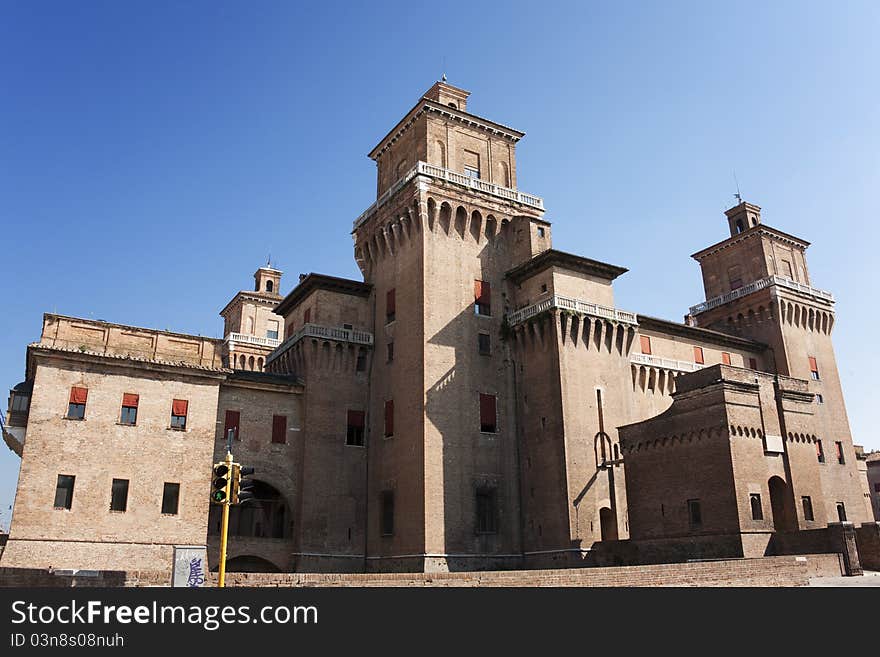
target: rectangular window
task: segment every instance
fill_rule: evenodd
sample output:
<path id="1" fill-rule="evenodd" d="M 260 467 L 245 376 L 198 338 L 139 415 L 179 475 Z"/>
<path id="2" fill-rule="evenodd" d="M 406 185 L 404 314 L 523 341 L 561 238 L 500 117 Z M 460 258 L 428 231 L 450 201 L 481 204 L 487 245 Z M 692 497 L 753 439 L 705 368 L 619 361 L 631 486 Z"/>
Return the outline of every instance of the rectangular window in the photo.
<path id="1" fill-rule="evenodd" d="M 751 516 L 753 520 L 763 520 L 763 511 L 761 502 L 761 498 L 760 494 L 756 494 L 752 493 L 754 494 L 750 494 L 750 498 Z"/>
<path id="2" fill-rule="evenodd" d="M 287 416 L 281 415 L 273 415 L 272 432 L 271 442 L 275 444 L 285 444 L 287 441 Z"/>
<path id="3" fill-rule="evenodd" d="M 292 322 L 288 324 L 287 324 L 285 336 L 285 338 L 288 338 L 293 335 L 294 331 L 294 323 Z"/>
<path id="4" fill-rule="evenodd" d="M 690 527 L 693 529 L 700 528 L 702 524 L 701 506 L 699 500 L 694 499 L 687 502 L 689 521 Z"/>
<path id="5" fill-rule="evenodd" d="M 174 399 L 172 403 L 171 428 L 179 430 L 185 430 L 186 426 L 188 407 L 188 400 L 182 400 Z"/>
<path id="6" fill-rule="evenodd" d="M 356 372 L 364 372 L 366 369 L 366 357 L 367 359 L 366 353 L 362 350 L 360 350 L 357 356 L 356 367 Z"/>
<path id="7" fill-rule="evenodd" d="M 839 464 L 844 464 L 845 462 L 844 454 L 841 440 L 835 442 L 836 454 L 837 460 Z"/>
<path id="8" fill-rule="evenodd" d="M 79 387 L 72 387 L 70 392 L 69 405 L 67 416 L 68 419 L 75 419 L 80 420 L 84 419 L 85 408 L 87 403 L 88 389 Z"/>
<path id="9" fill-rule="evenodd" d="M 794 281 L 793 271 L 791 263 L 785 259 L 781 259 L 781 272 L 782 276 L 786 277 Z"/>
<path id="10" fill-rule="evenodd" d="M 65 475 L 58 474 L 54 502 L 54 508 L 71 510 L 75 480 L 75 476 Z"/>
<path id="11" fill-rule="evenodd" d="M 180 483 L 176 483 L 164 482 L 161 513 L 168 515 L 178 515 Z"/>
<path id="12" fill-rule="evenodd" d="M 307 324 L 311 322 L 311 308 L 307 308 L 304 312 L 303 317 L 303 324 Z"/>
<path id="13" fill-rule="evenodd" d="M 817 441 L 816 446 L 817 454 L 817 458 L 819 463 L 825 463 L 825 456 L 822 441 L 821 439 Z"/>
<path id="14" fill-rule="evenodd" d="M 384 434 L 386 438 L 394 435 L 394 400 L 388 400 L 385 402 L 384 413 Z"/>
<path id="15" fill-rule="evenodd" d="M 739 265 L 733 265 L 728 270 L 728 278 L 731 291 L 741 288 L 743 285 L 742 280 L 741 269 Z"/>
<path id="16" fill-rule="evenodd" d="M 29 404 L 29 396 L 20 394 L 14 394 L 12 399 L 12 403 L 11 412 L 27 412 Z"/>
<path id="17" fill-rule="evenodd" d="M 392 536 L 394 532 L 394 491 L 383 491 L 381 494 L 381 536 Z"/>
<path id="18" fill-rule="evenodd" d="M 139 402 L 139 394 L 124 393 L 123 395 L 120 419 L 120 424 L 131 425 L 136 425 L 137 413 Z"/>
<path id="19" fill-rule="evenodd" d="M 811 499 L 811 497 L 807 496 L 802 496 L 802 504 L 804 519 L 807 521 L 813 521 L 814 519 L 813 509 Z"/>
<path id="20" fill-rule="evenodd" d="M 495 489 L 485 488 L 481 488 L 476 490 L 476 514 L 477 512 L 476 524 L 477 533 L 484 534 L 493 534 L 497 533 L 497 510 L 496 493 Z"/>
<path id="21" fill-rule="evenodd" d="M 845 506 L 843 502 L 837 502 L 836 505 L 837 510 L 838 518 L 840 522 L 844 522 L 847 520 Z"/>
<path id="22" fill-rule="evenodd" d="M 491 355 L 491 343 L 490 334 L 480 333 L 478 335 L 478 350 L 480 355 Z"/>
<path id="23" fill-rule="evenodd" d="M 125 479 L 114 479 L 112 480 L 111 493 L 110 511 L 125 512 L 127 508 L 127 498 L 128 494 L 129 480 Z"/>
<path id="24" fill-rule="evenodd" d="M 811 356 L 808 359 L 811 375 L 812 380 L 819 380 L 819 373 L 816 358 Z"/>
<path id="25" fill-rule="evenodd" d="M 538 232 L 538 236 L 542 238 L 545 237 L 545 228 L 539 226 L 537 230 Z"/>
<path id="26" fill-rule="evenodd" d="M 698 364 L 704 364 L 704 358 L 703 349 L 698 346 L 693 346 L 694 358 L 694 362 Z"/>
<path id="27" fill-rule="evenodd" d="M 649 336 L 642 335 L 640 338 L 641 353 L 649 355 L 652 353 L 651 348 L 651 341 Z"/>
<path id="28" fill-rule="evenodd" d="M 824 399 L 822 395 L 817 393 L 816 396 L 816 403 L 818 404 L 822 404 L 824 403 Z"/>
<path id="29" fill-rule="evenodd" d="M 731 358 L 730 353 L 726 352 L 722 352 L 722 363 L 726 365 L 731 365 Z"/>
<path id="30" fill-rule="evenodd" d="M 346 445 L 364 447 L 365 423 L 365 415 L 364 411 L 348 410 L 347 415 L 347 428 Z"/>
<path id="31" fill-rule="evenodd" d="M 757 370 L 757 360 L 754 358 L 749 358 L 749 369 L 753 370 Z"/>
<path id="32" fill-rule="evenodd" d="M 396 317 L 396 288 L 391 288 L 386 293 L 386 324 L 395 321 Z"/>
<path id="33" fill-rule="evenodd" d="M 467 177 L 476 179 L 480 179 L 480 169 L 469 166 L 464 166 L 464 172 Z"/>
<path id="34" fill-rule="evenodd" d="M 480 393 L 479 398 L 480 422 L 480 431 L 483 433 L 497 433 L 496 395 Z"/>
<path id="35" fill-rule="evenodd" d="M 876 493 L 880 493 L 880 483 L 875 483 L 874 486 L 874 492 Z"/>
<path id="36" fill-rule="evenodd" d="M 229 432 L 232 431 L 234 440 L 240 440 L 240 411 L 230 410 L 226 410 L 225 415 L 224 430 L 222 439 L 228 441 L 229 437 Z"/>
<path id="37" fill-rule="evenodd" d="M 486 316 L 491 316 L 491 287 L 489 282 L 475 279 L 474 284 L 475 310 L 475 314 Z"/>
<path id="38" fill-rule="evenodd" d="M 390 340 L 387 344 L 387 361 L 389 362 L 393 361 L 394 357 L 394 342 Z"/>
<path id="39" fill-rule="evenodd" d="M 267 326 L 266 337 L 270 339 L 278 339 L 279 335 L 279 324 L 277 320 L 269 320 Z"/>

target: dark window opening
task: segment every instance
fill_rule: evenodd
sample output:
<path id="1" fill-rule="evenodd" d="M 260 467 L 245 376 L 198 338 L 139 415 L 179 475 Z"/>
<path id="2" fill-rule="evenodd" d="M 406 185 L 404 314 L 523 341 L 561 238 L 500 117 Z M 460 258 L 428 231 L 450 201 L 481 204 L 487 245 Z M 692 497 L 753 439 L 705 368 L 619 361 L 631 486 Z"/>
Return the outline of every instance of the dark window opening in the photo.
<path id="1" fill-rule="evenodd" d="M 844 452 L 843 451 L 842 442 L 836 440 L 835 444 L 836 452 L 837 459 L 839 464 L 845 464 Z"/>
<path id="2" fill-rule="evenodd" d="M 483 433 L 497 433 L 496 395 L 480 393 L 479 396 L 480 418 L 480 431 Z"/>
<path id="3" fill-rule="evenodd" d="M 63 475 L 58 474 L 54 503 L 54 508 L 71 510 L 75 481 L 75 476 Z"/>
<path id="4" fill-rule="evenodd" d="M 478 336 L 478 349 L 480 355 L 491 355 L 491 339 L 489 334 L 480 333 Z"/>
<path id="5" fill-rule="evenodd" d="M 221 439 L 228 440 L 230 431 L 234 432 L 232 437 L 236 440 L 240 440 L 240 411 L 226 410 L 225 415 L 224 430 Z"/>
<path id="6" fill-rule="evenodd" d="M 493 534 L 497 533 L 497 509 L 496 490 L 489 488 L 484 488 L 476 490 L 477 533 L 484 534 Z"/>
<path id="7" fill-rule="evenodd" d="M 271 280 L 267 280 L 266 283 L 265 288 L 267 292 L 273 292 L 274 286 L 273 281 Z"/>
<path id="8" fill-rule="evenodd" d="M 491 286 L 489 282 L 478 280 L 474 280 L 475 314 L 485 316 L 491 316 Z"/>
<path id="9" fill-rule="evenodd" d="M 690 528 L 700 528 L 702 525 L 702 517 L 700 501 L 698 500 L 688 500 L 687 503 Z"/>
<path id="10" fill-rule="evenodd" d="M 385 437 L 391 437 L 394 433 L 394 404 L 393 400 L 387 400 L 385 403 L 385 410 L 384 433 Z"/>
<path id="11" fill-rule="evenodd" d="M 178 515 L 180 483 L 164 483 L 163 493 L 161 513 L 169 515 Z"/>
<path id="12" fill-rule="evenodd" d="M 365 415 L 364 411 L 357 411 L 349 410 L 347 414 L 347 428 L 346 445 L 364 447 L 365 425 Z"/>
<path id="13" fill-rule="evenodd" d="M 111 489 L 111 498 L 110 511 L 125 512 L 127 509 L 127 500 L 129 484 L 129 480 L 123 479 L 113 479 Z"/>
<path id="14" fill-rule="evenodd" d="M 273 415 L 272 434 L 271 442 L 275 444 L 286 444 L 287 440 L 287 416 L 281 415 Z"/>
<path id="15" fill-rule="evenodd" d="M 394 532 L 394 491 L 383 491 L 381 494 L 381 536 L 392 536 Z"/>
<path id="16" fill-rule="evenodd" d="M 843 502 L 837 502 L 836 505 L 837 510 L 838 518 L 840 522 L 845 522 L 847 519 L 846 515 L 845 506 Z"/>
<path id="17" fill-rule="evenodd" d="M 396 317 L 396 289 L 392 288 L 386 292 L 386 324 L 395 321 Z"/>
<path id="18" fill-rule="evenodd" d="M 359 351 L 356 362 L 356 372 L 362 372 L 366 371 L 366 353 L 362 351 Z"/>
<path id="19" fill-rule="evenodd" d="M 763 511 L 761 502 L 761 498 L 760 494 L 750 494 L 751 516 L 753 520 L 763 520 Z"/>
<path id="20" fill-rule="evenodd" d="M 538 236 L 543 238 L 544 236 L 545 238 L 545 228 L 539 226 L 538 229 Z"/>
<path id="21" fill-rule="evenodd" d="M 813 509 L 811 499 L 809 496 L 802 496 L 802 505 L 804 517 L 805 521 L 813 521 L 814 519 Z"/>
<path id="22" fill-rule="evenodd" d="M 387 362 L 393 361 L 394 357 L 394 343 L 395 342 L 391 341 L 387 343 Z"/>
<path id="23" fill-rule="evenodd" d="M 822 441 L 818 440 L 816 444 L 817 454 L 817 458 L 819 463 L 825 463 L 825 458 L 823 446 Z"/>

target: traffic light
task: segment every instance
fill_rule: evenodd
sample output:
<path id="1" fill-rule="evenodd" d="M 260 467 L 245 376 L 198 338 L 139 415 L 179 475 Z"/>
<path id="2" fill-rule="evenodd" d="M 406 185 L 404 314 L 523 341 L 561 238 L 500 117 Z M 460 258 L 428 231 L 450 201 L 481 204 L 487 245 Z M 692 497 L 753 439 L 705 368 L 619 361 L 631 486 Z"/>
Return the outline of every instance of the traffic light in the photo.
<path id="1" fill-rule="evenodd" d="M 213 466 L 211 500 L 213 503 L 222 504 L 226 503 L 230 492 L 230 470 L 228 465 L 224 463 L 218 463 Z"/>
<path id="2" fill-rule="evenodd" d="M 243 467 L 238 464 L 233 464 L 230 503 L 235 504 L 251 499 L 255 496 L 252 490 L 254 486 L 254 481 L 242 478 L 252 475 L 255 471 L 253 467 Z"/>

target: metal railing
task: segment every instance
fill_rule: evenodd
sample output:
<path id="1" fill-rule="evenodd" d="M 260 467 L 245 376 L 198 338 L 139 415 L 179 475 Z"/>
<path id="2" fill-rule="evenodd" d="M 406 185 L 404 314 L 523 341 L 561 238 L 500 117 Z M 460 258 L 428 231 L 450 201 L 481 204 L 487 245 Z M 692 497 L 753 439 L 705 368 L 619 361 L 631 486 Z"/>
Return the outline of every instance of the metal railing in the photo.
<path id="1" fill-rule="evenodd" d="M 373 334 L 365 331 L 340 327 L 332 327 L 308 323 L 304 325 L 281 343 L 274 351 L 267 355 L 266 359 L 267 363 L 273 360 L 289 347 L 303 338 L 312 337 L 348 342 L 357 344 L 372 345 L 374 341 Z"/>
<path id="2" fill-rule="evenodd" d="M 226 342 L 239 342 L 264 346 L 276 347 L 282 343 L 283 340 L 265 337 L 261 337 L 238 333 L 230 333 L 225 337 Z"/>
<path id="3" fill-rule="evenodd" d="M 695 362 L 672 359 L 646 354 L 632 354 L 630 358 L 632 363 L 652 366 L 660 368 L 688 372 L 698 371 L 706 366 Z"/>
<path id="4" fill-rule="evenodd" d="M 783 287 L 832 302 L 834 301 L 833 294 L 795 281 L 786 277 L 773 275 L 753 282 L 749 284 L 691 307 L 690 314 L 695 315 L 719 306 L 759 290 L 775 285 Z"/>
<path id="5" fill-rule="evenodd" d="M 579 313 L 632 324 L 637 324 L 637 314 L 594 303 L 558 295 L 554 295 L 546 299 L 527 307 L 508 314 L 508 323 L 513 326 L 552 308 L 559 308 Z"/>
<path id="6" fill-rule="evenodd" d="M 443 167 L 432 165 L 419 161 L 416 165 L 390 187 L 366 210 L 353 222 L 353 230 L 358 228 L 362 224 L 381 206 L 416 175 L 422 175 L 443 180 L 542 210 L 544 209 L 543 198 L 481 180 Z"/>

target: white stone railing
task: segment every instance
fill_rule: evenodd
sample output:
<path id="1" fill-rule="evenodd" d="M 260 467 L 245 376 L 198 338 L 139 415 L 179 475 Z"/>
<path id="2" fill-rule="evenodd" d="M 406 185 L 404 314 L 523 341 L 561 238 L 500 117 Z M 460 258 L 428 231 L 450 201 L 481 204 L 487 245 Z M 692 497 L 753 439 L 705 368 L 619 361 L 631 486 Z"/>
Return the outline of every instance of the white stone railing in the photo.
<path id="1" fill-rule="evenodd" d="M 304 325 L 281 343 L 274 351 L 267 355 L 266 359 L 267 363 L 273 360 L 289 347 L 305 337 L 321 338 L 367 345 L 372 345 L 374 341 L 373 335 L 369 332 L 339 327 L 331 327 L 309 323 Z"/>
<path id="2" fill-rule="evenodd" d="M 231 333 L 226 336 L 225 341 L 228 342 L 239 342 L 264 346 L 275 347 L 281 344 L 282 340 L 265 337 L 261 337 L 238 333 Z"/>
<path id="3" fill-rule="evenodd" d="M 753 282 L 749 284 L 691 307 L 690 314 L 694 315 L 704 312 L 761 289 L 776 285 L 797 291 L 805 294 L 832 302 L 834 301 L 833 294 L 792 280 L 786 277 L 773 275 Z"/>
<path id="4" fill-rule="evenodd" d="M 366 210 L 353 222 L 353 230 L 358 228 L 362 224 L 382 205 L 402 187 L 418 174 L 446 181 L 530 206 L 540 210 L 544 209 L 543 198 L 474 178 L 452 170 L 418 161 L 415 166 L 404 175 L 387 190 Z"/>
<path id="5" fill-rule="evenodd" d="M 549 298 L 527 307 L 508 314 L 507 318 L 510 325 L 518 324 L 551 308 L 559 308 L 579 313 L 632 324 L 638 324 L 636 313 L 624 311 L 594 303 L 558 295 L 554 295 Z"/>
<path id="6" fill-rule="evenodd" d="M 688 372 L 696 371 L 706 366 L 695 362 L 672 359 L 646 354 L 632 354 L 630 358 L 632 363 L 646 365 L 666 369 Z"/>

